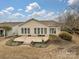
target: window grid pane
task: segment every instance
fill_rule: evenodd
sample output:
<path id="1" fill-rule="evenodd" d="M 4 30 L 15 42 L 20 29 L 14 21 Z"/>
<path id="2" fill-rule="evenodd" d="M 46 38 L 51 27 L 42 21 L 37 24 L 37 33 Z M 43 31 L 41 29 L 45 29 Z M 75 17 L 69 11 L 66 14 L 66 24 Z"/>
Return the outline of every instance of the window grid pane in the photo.
<path id="1" fill-rule="evenodd" d="M 52 28 L 52 35 L 54 32 L 54 28 Z"/>
<path id="2" fill-rule="evenodd" d="M 24 28 L 21 28 L 21 33 L 24 34 Z"/>
<path id="3" fill-rule="evenodd" d="M 46 35 L 47 33 L 47 28 L 44 28 L 44 31 Z"/>
<path id="4" fill-rule="evenodd" d="M 21 28 L 21 33 L 24 34 L 30 34 L 30 28 Z"/>
<path id="5" fill-rule="evenodd" d="M 34 34 L 36 34 L 36 28 L 34 28 Z"/>
<path id="6" fill-rule="evenodd" d="M 43 34 L 43 28 L 41 28 L 41 34 Z"/>
<path id="7" fill-rule="evenodd" d="M 40 28 L 38 28 L 38 34 L 40 34 Z"/>
<path id="8" fill-rule="evenodd" d="M 28 28 L 28 34 L 30 34 L 30 28 Z"/>
<path id="9" fill-rule="evenodd" d="M 51 27 L 49 31 L 50 31 L 50 35 L 51 33 Z"/>
<path id="10" fill-rule="evenodd" d="M 56 28 L 50 28 L 50 34 L 56 34 Z"/>
<path id="11" fill-rule="evenodd" d="M 27 28 L 25 28 L 25 34 L 27 34 Z"/>
<path id="12" fill-rule="evenodd" d="M 56 35 L 56 28 L 54 28 L 54 32 Z"/>

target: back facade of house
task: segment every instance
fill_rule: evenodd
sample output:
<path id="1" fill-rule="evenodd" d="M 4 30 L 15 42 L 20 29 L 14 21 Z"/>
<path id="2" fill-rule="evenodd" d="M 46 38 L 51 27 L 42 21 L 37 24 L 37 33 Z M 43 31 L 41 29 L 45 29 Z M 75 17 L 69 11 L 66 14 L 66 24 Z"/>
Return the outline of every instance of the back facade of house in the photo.
<path id="1" fill-rule="evenodd" d="M 0 24 L 1 28 L 3 26 L 10 26 L 12 29 L 8 31 L 7 30 L 7 35 L 6 36 L 20 35 L 31 36 L 45 36 L 54 35 L 58 35 L 59 34 L 61 29 L 60 24 L 56 22 L 51 20 L 48 20 L 44 21 L 46 20 L 42 21 L 37 20 L 33 19 L 31 19 L 25 22 L 12 22 L 6 23 L 8 22 L 4 23 L 2 23 Z M 0 35 L 5 35 L 6 34 L 5 29 L 0 28 Z"/>

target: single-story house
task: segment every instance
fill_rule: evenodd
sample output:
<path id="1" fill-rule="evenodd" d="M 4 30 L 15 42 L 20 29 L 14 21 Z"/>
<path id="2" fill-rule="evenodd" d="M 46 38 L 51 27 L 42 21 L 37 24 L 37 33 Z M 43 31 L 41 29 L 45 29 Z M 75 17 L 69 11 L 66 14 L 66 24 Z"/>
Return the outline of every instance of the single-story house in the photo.
<path id="1" fill-rule="evenodd" d="M 54 35 L 58 35 L 60 33 L 61 29 L 60 24 L 58 22 L 51 20 L 43 20 L 30 19 L 30 20 L 25 21 L 27 22 L 6 22 L 0 23 L 0 26 L 10 26 L 12 29 L 8 31 L 7 32 L 6 36 L 20 35 L 21 37 L 21 35 L 24 36 L 45 36 Z M 0 29 L 0 36 L 3 35 L 5 36 L 5 29 L 1 28 Z"/>

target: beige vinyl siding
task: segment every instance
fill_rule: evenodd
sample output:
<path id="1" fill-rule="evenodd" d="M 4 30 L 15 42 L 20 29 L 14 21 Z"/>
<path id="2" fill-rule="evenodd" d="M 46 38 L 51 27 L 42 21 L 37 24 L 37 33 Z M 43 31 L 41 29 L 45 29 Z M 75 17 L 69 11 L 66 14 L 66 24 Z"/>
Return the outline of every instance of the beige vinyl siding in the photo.
<path id="1" fill-rule="evenodd" d="M 60 33 L 60 27 L 49 27 L 42 24 L 37 21 L 33 20 L 32 20 L 28 22 L 27 22 L 24 24 L 20 26 L 19 25 L 19 30 L 18 31 L 19 35 L 30 35 L 28 34 L 33 35 L 46 35 L 46 36 L 50 34 L 56 34 L 56 35 Z M 25 34 L 22 34 L 21 28 L 26 28 L 28 30 L 24 30 Z M 27 32 L 27 33 L 26 34 L 26 32 Z"/>
<path id="2" fill-rule="evenodd" d="M 18 31 L 19 33 L 19 35 L 26 35 L 30 34 L 31 35 L 35 35 L 39 34 L 40 36 L 41 32 L 41 28 L 47 28 L 48 28 L 48 27 L 36 21 L 32 20 L 31 21 L 24 24 L 19 27 L 20 30 Z M 30 31 L 26 34 L 22 34 L 21 32 L 21 28 L 30 28 L 28 30 Z M 42 34 L 44 34 L 43 32 Z M 35 29 L 36 29 L 36 30 L 35 31 Z M 43 29 L 43 30 L 44 30 L 45 29 Z M 46 35 L 47 35 L 47 34 L 46 33 Z"/>

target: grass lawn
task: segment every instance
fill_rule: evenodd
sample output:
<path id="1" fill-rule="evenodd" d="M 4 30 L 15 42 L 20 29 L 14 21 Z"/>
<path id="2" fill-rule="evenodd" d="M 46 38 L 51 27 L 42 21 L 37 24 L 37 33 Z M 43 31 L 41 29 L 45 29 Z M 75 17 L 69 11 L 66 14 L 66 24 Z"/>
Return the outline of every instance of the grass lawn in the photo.
<path id="1" fill-rule="evenodd" d="M 50 44 L 48 47 L 44 48 L 41 48 L 31 47 L 27 45 L 15 46 L 6 46 L 5 43 L 8 39 L 4 40 L 1 40 L 0 43 L 0 59 L 73 59 L 71 58 L 77 59 L 77 57 L 75 57 L 75 53 L 70 54 L 66 54 L 66 49 L 70 48 L 68 49 L 70 49 L 71 46 L 75 44 L 71 43 L 59 44 L 52 43 L 54 44 Z M 74 57 L 71 57 L 72 56 Z"/>

